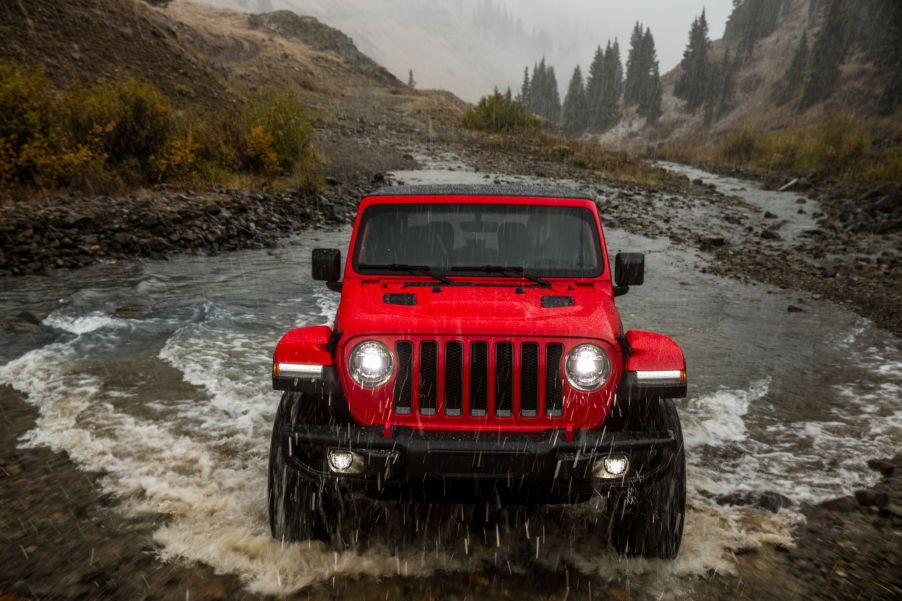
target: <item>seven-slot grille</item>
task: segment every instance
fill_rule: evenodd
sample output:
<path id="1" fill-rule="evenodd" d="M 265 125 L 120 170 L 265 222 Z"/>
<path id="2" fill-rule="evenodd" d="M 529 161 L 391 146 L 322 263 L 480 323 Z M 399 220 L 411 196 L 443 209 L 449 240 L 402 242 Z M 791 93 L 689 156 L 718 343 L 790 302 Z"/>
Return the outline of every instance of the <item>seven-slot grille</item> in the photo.
<path id="1" fill-rule="evenodd" d="M 419 341 L 399 340 L 395 343 L 398 370 L 393 389 L 393 406 L 396 414 L 407 415 L 415 412 L 424 417 L 434 415 L 506 418 L 515 416 L 556 418 L 563 415 L 564 388 L 561 374 L 564 346 L 558 342 L 469 341 L 457 340 L 444 341 L 426 340 Z"/>

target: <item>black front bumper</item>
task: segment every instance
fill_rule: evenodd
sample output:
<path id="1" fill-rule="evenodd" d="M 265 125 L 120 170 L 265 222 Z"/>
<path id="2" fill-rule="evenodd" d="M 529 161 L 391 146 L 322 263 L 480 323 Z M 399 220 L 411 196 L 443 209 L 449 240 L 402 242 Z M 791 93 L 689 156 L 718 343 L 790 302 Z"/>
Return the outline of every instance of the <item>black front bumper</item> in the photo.
<path id="1" fill-rule="evenodd" d="M 340 480 L 345 484 L 360 488 L 372 496 L 387 497 L 415 492 L 432 499 L 459 502 L 484 494 L 510 496 L 515 501 L 582 499 L 593 492 L 619 488 L 657 477 L 668 453 L 677 444 L 672 432 L 615 432 L 575 430 L 569 438 L 564 430 L 551 430 L 540 433 L 456 433 L 423 431 L 406 428 L 392 428 L 389 438 L 381 427 L 299 425 L 281 434 L 291 464 L 306 478 Z M 328 467 L 327 452 L 333 449 L 354 451 L 362 460 L 360 474 L 336 474 Z M 612 455 L 625 455 L 629 460 L 629 469 L 622 478 L 601 478 L 592 476 L 596 462 Z M 430 489 L 437 489 L 437 495 L 429 494 Z"/>

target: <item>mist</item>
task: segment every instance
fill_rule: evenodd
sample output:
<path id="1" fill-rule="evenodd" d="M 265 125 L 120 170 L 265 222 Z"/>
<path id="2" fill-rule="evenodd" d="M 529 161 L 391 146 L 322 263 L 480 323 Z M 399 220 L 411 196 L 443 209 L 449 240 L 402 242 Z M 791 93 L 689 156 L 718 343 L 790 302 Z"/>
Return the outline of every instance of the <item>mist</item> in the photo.
<path id="1" fill-rule="evenodd" d="M 508 87 L 515 91 L 519 87 L 524 67 L 544 58 L 555 67 L 561 92 L 575 64 L 588 66 L 596 47 L 616 38 L 620 40 L 624 55 L 631 31 L 637 21 L 650 28 L 655 37 L 662 74 L 679 63 L 692 19 L 706 9 L 712 40 L 721 37 L 733 0 L 634 0 L 630 2 L 611 0 L 562 0 L 552 3 L 541 0 L 342 0 L 204 0 L 213 5 L 253 12 L 287 9 L 303 15 L 311 15 L 351 36 L 358 47 L 405 81 L 411 69 L 419 88 L 446 88 L 471 103 L 497 86 L 501 91 Z"/>

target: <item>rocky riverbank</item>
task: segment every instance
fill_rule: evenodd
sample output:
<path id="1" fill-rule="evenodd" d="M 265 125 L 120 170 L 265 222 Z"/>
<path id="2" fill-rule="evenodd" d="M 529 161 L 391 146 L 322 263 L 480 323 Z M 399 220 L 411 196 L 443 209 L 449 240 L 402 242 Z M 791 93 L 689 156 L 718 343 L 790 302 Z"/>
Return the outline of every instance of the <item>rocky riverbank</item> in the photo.
<path id="1" fill-rule="evenodd" d="M 177 253 L 194 252 L 216 253 L 244 248 L 274 247 L 280 239 L 303 228 L 327 226 L 347 222 L 353 215 L 360 190 L 335 186 L 324 193 L 295 191 L 253 193 L 223 189 L 200 192 L 162 187 L 140 195 L 112 197 L 74 197 L 25 202 L 0 207 L 0 275 L 49 274 L 53 269 L 83 267 L 97 262 L 136 258 L 162 259 Z"/>

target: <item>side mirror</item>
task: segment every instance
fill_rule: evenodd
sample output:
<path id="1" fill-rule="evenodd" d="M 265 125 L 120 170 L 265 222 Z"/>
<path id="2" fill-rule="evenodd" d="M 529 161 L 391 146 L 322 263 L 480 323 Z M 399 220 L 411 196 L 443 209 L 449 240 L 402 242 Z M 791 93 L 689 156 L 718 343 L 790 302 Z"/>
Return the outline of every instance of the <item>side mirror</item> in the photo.
<path id="1" fill-rule="evenodd" d="M 644 282 L 644 254 L 640 253 L 618 253 L 615 258 L 615 288 L 614 286 L 615 297 L 627 293 L 631 285 L 642 285 Z"/>
<path id="2" fill-rule="evenodd" d="M 312 276 L 314 280 L 321 281 L 325 281 L 330 290 L 340 290 L 341 266 L 341 251 L 337 249 L 329 249 L 319 248 L 312 251 Z"/>

